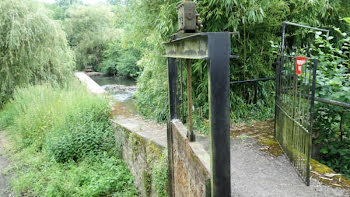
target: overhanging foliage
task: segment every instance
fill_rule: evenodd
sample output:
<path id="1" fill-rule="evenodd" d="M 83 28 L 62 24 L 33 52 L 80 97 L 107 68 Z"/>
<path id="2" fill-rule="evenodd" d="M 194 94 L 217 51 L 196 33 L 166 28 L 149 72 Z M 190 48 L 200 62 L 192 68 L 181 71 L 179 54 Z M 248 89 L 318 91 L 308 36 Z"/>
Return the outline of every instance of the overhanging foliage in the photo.
<path id="1" fill-rule="evenodd" d="M 47 11 L 39 5 L 31 1 L 21 0 L 4 0 L 0 2 L 0 64 L 0 106 L 11 97 L 12 92 L 16 87 L 25 85 L 38 83 L 44 81 L 62 81 L 71 74 L 71 70 L 74 65 L 72 53 L 67 44 L 65 34 L 60 27 L 58 23 L 50 19 L 47 15 Z"/>

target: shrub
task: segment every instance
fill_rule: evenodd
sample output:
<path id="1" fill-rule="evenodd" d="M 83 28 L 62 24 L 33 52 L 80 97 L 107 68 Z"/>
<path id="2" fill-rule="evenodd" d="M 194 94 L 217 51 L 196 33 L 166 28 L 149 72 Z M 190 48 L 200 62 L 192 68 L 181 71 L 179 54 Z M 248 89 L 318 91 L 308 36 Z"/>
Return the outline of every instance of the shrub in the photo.
<path id="1" fill-rule="evenodd" d="M 61 127 L 55 128 L 48 137 L 47 145 L 49 154 L 54 156 L 55 160 L 61 162 L 66 162 L 70 160 L 76 160 L 81 159 L 90 154 L 96 155 L 113 150 L 115 143 L 112 129 L 109 123 L 108 116 L 108 112 L 106 108 L 98 109 L 91 109 L 87 108 L 73 114 L 68 115 L 63 122 Z M 97 108 L 95 105 L 89 108 Z"/>
<path id="2" fill-rule="evenodd" d="M 316 96 L 318 97 L 330 99 L 347 103 L 350 103 L 350 75 L 349 71 L 350 61 L 350 53 L 349 49 L 350 43 L 350 36 L 345 33 L 343 33 L 337 28 L 334 29 L 342 36 L 337 43 L 330 36 L 327 40 L 323 36 L 316 35 L 316 44 L 314 52 L 319 61 L 317 72 Z M 315 105 L 315 119 L 314 128 L 319 132 L 319 136 L 315 139 L 314 143 L 318 144 L 322 147 L 320 151 L 321 155 L 321 163 L 325 164 L 336 171 L 344 174 L 350 178 L 350 115 L 349 110 L 339 107 L 316 102 Z M 343 114 L 343 123 L 342 127 L 343 135 L 343 139 L 340 138 L 341 134 L 339 126 L 341 119 L 340 114 Z"/>

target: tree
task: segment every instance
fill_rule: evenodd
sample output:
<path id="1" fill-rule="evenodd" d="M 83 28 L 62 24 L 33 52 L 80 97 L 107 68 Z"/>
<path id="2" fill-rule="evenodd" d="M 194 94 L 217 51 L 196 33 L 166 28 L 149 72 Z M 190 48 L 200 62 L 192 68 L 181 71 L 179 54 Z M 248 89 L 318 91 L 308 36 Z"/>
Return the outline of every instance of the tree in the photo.
<path id="1" fill-rule="evenodd" d="M 95 70 L 99 70 L 99 66 L 102 61 L 103 57 L 103 52 L 108 44 L 112 39 L 115 35 L 115 30 L 112 23 L 113 13 L 108 6 L 94 6 L 74 5 L 66 11 L 66 17 L 63 22 L 65 31 L 67 32 L 67 37 L 70 45 L 75 53 L 77 65 L 78 69 L 82 69 L 86 66 L 93 66 Z"/>
<path id="2" fill-rule="evenodd" d="M 47 16 L 47 10 L 40 5 L 31 1 L 23 0 L 2 0 L 0 3 L 0 58 L 0 106 L 10 98 L 15 88 L 20 86 L 24 86 L 30 83 L 32 84 L 39 83 L 43 81 L 50 81 L 61 82 L 71 74 L 71 70 L 74 66 L 73 55 L 67 44 L 66 37 L 59 24 Z"/>
<path id="3" fill-rule="evenodd" d="M 118 0 L 107 0 L 108 3 L 112 5 L 117 5 L 122 1 Z"/>
<path id="4" fill-rule="evenodd" d="M 57 2 L 55 3 L 62 7 L 69 6 L 70 6 L 74 4 L 78 3 L 82 4 L 82 1 L 80 0 L 58 0 L 54 1 Z"/>

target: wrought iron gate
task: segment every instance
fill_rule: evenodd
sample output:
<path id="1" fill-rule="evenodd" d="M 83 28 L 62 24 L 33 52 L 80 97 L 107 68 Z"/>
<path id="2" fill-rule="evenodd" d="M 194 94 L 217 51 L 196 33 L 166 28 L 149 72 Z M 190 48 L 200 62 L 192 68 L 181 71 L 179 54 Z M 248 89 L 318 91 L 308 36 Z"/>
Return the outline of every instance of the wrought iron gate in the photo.
<path id="1" fill-rule="evenodd" d="M 312 142 L 312 133 L 313 111 L 315 91 L 316 70 L 317 60 L 313 59 L 308 59 L 308 63 L 302 66 L 302 75 L 296 75 L 296 63 L 295 57 L 291 57 L 283 56 L 278 73 L 277 74 L 278 82 L 276 94 L 276 131 L 275 136 L 278 141 L 301 177 L 307 185 L 309 185 L 310 171 L 310 162 Z"/>
<path id="2" fill-rule="evenodd" d="M 280 59 L 276 69 L 276 90 L 275 113 L 275 137 L 300 176 L 308 186 L 310 183 L 310 165 L 312 142 L 313 114 L 315 95 L 316 70 L 318 62 L 316 59 L 301 57 L 289 56 L 285 54 L 285 31 L 286 25 L 292 25 L 315 30 L 320 31 L 328 32 L 328 30 L 319 29 L 292 23 L 284 22 L 282 29 L 282 38 Z M 302 63 L 302 66 L 297 66 Z M 303 60 L 304 62 L 297 62 Z"/>

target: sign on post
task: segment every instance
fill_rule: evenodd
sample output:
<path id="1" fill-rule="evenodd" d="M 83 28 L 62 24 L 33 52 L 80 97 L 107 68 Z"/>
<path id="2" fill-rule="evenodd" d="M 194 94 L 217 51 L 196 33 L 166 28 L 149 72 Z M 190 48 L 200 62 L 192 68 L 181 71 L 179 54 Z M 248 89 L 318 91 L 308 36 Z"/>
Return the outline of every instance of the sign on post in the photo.
<path id="1" fill-rule="evenodd" d="M 296 57 L 296 73 L 297 75 L 301 75 L 302 73 L 302 66 L 307 63 L 307 58 L 305 57 Z"/>

